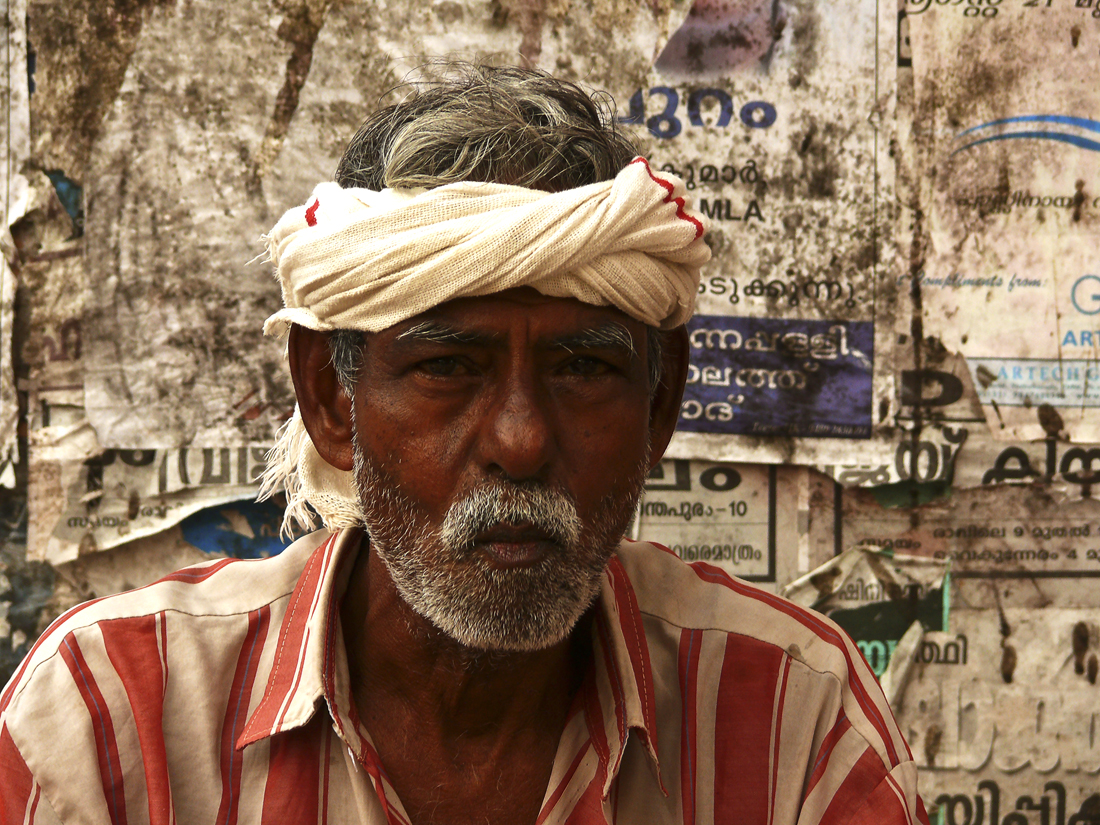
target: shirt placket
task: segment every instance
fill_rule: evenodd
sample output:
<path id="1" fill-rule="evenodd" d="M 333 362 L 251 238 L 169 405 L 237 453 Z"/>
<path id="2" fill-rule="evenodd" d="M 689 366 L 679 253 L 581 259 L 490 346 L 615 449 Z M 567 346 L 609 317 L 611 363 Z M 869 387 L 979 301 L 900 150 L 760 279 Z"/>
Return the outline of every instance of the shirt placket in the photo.
<path id="1" fill-rule="evenodd" d="M 347 772 L 361 821 L 373 825 L 409 825 L 410 820 L 392 785 L 387 778 L 371 736 L 359 718 L 352 698 L 345 646 L 339 620 L 339 611 L 334 609 L 331 617 L 330 642 L 326 657 L 325 697 L 333 723 L 333 728 L 343 747 Z"/>

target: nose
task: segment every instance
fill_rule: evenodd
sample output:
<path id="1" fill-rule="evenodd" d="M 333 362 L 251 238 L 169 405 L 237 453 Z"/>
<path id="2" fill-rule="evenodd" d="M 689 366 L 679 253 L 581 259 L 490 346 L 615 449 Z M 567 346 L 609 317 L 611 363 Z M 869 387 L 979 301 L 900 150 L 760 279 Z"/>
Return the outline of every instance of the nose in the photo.
<path id="1" fill-rule="evenodd" d="M 490 474 L 503 476 L 512 480 L 544 479 L 547 474 L 553 447 L 553 439 L 548 394 L 531 375 L 512 374 L 507 379 L 491 406 L 486 423 L 482 430 L 480 449 L 482 466 Z"/>

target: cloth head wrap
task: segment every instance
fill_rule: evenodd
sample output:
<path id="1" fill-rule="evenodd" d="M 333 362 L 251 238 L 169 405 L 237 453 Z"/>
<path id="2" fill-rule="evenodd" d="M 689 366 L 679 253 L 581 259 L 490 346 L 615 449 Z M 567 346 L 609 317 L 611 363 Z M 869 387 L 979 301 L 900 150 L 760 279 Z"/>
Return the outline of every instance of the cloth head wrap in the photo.
<path id="1" fill-rule="evenodd" d="M 318 331 L 345 329 L 377 332 L 455 298 L 485 295 L 524 285 L 552 297 L 572 297 L 589 304 L 614 306 L 648 325 L 669 330 L 682 324 L 692 315 L 700 268 L 711 256 L 703 238 L 706 220 L 689 206 L 683 181 L 673 175 L 653 172 L 644 158 L 635 158 L 614 179 L 555 193 L 496 183 L 461 182 L 430 189 L 389 190 L 345 189 L 332 182 L 319 184 L 305 205 L 287 211 L 267 237 L 270 260 L 274 263 L 285 306 L 266 320 L 264 334 L 284 334 L 293 323 Z M 311 529 L 315 522 L 307 502 L 329 529 L 359 524 L 359 506 L 352 473 L 333 468 L 315 451 L 297 408 L 271 451 L 260 494 L 265 498 L 284 486 L 288 502 L 283 528 L 288 532 L 293 520 Z"/>

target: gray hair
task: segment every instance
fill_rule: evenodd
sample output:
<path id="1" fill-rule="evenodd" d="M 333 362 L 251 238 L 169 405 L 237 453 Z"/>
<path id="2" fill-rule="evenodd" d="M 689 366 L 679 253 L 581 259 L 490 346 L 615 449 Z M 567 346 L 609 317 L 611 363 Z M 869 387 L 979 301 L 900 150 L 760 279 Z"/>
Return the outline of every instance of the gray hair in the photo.
<path id="1" fill-rule="evenodd" d="M 452 63 L 444 66 L 443 79 L 418 86 L 401 102 L 378 111 L 366 120 L 349 144 L 334 176 L 341 187 L 392 188 L 433 187 L 465 180 L 505 183 L 556 192 L 614 178 L 639 152 L 617 127 L 610 98 L 532 69 Z"/>
<path id="2" fill-rule="evenodd" d="M 350 397 L 354 397 L 354 390 L 364 351 L 365 340 L 362 332 L 350 329 L 340 329 L 329 333 L 328 341 L 331 357 L 331 361 L 342 389 Z M 651 396 L 655 393 L 661 379 L 664 344 L 664 333 L 657 328 L 647 326 L 647 363 L 649 392 Z"/>

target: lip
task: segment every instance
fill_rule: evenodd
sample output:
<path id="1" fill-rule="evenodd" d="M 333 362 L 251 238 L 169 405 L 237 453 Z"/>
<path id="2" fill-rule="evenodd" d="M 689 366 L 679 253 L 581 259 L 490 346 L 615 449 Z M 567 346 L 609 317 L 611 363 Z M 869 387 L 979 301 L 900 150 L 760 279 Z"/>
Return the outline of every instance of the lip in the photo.
<path id="1" fill-rule="evenodd" d="M 498 525 L 490 529 L 480 532 L 475 536 L 474 545 L 488 556 L 493 565 L 500 568 L 516 568 L 533 566 L 553 552 L 557 543 L 548 533 L 530 526 Z"/>

